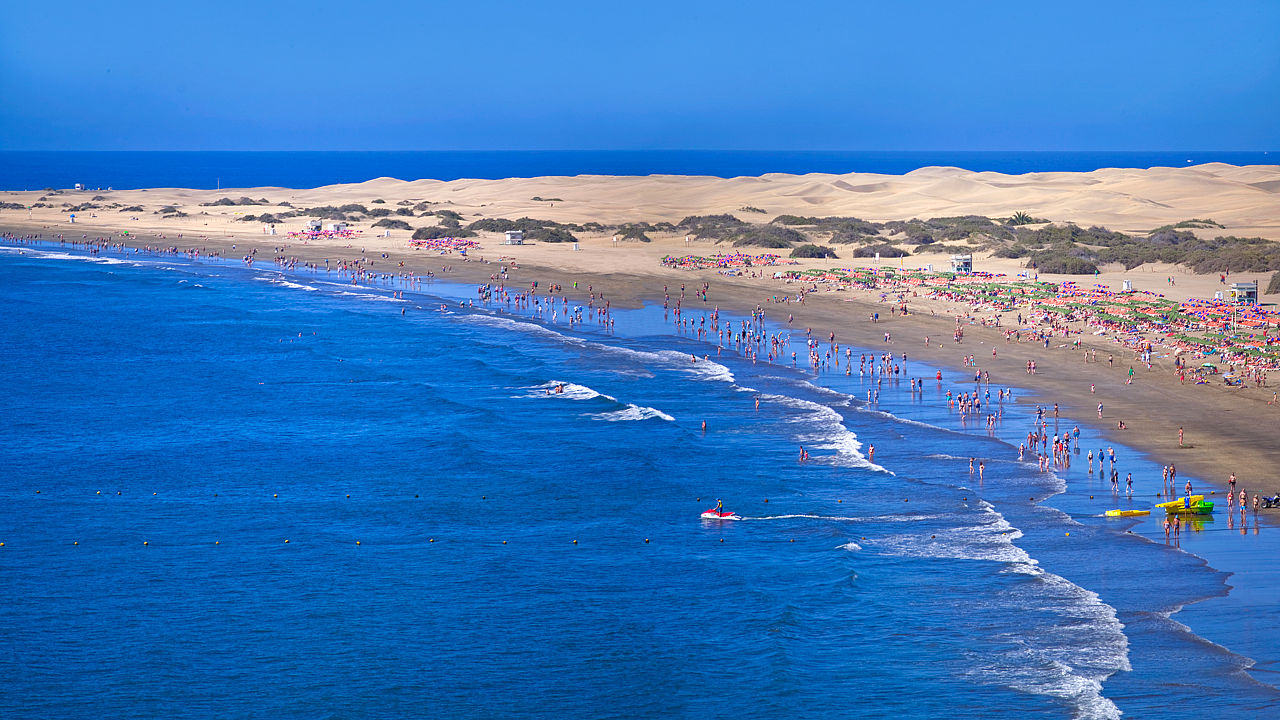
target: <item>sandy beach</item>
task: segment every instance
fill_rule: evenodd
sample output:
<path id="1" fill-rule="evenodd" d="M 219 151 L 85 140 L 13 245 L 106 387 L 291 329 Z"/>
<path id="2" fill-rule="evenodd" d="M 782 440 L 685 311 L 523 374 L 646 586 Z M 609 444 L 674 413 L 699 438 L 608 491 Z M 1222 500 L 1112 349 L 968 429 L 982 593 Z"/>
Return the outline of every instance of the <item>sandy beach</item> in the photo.
<path id="1" fill-rule="evenodd" d="M 686 290 L 685 304 L 702 306 L 692 291 L 708 284 L 707 306 L 744 313 L 760 305 L 775 319 L 793 314 L 793 326 L 863 347 L 888 350 L 953 370 L 951 380 L 973 375 L 963 360 L 971 354 L 993 384 L 1029 387 L 1037 394 L 1022 401 L 1062 405 L 1063 415 L 1113 432 L 1124 421 L 1123 442 L 1221 489 L 1233 471 L 1248 491 L 1280 492 L 1273 468 L 1280 455 L 1270 424 L 1280 406 L 1271 404 L 1276 378 L 1265 387 L 1182 384 L 1169 357 L 1157 353 L 1149 369 L 1113 338 L 1082 332 L 1068 340 L 1009 342 L 1004 331 L 1017 324 L 1007 311 L 1000 328 L 983 326 L 971 305 L 917 294 L 906 298 L 911 314 L 892 313 L 883 289 L 840 289 L 773 277 L 774 271 L 816 268 L 946 267 L 946 253 L 921 253 L 880 263 L 870 258 L 811 260 L 729 276 L 712 269 L 684 270 L 661 265 L 667 255 L 709 255 L 734 249 L 679 232 L 650 232 L 651 242 L 618 242 L 611 231 L 578 233 L 579 243 L 503 244 L 502 234 L 481 232 L 469 254 L 409 248 L 410 230 L 373 228 L 374 217 L 348 222 L 348 237 L 291 237 L 286 233 L 303 229 L 306 215 L 276 224 L 274 236 L 263 223 L 239 221 L 246 213 L 358 203 L 367 208 L 405 208 L 428 202 L 427 213 L 450 210 L 464 219 L 531 217 L 567 223 L 679 222 L 684 216 L 729 213 L 755 223 L 783 214 L 850 216 L 879 221 L 964 215 L 1007 216 L 1020 210 L 1038 218 L 1136 233 L 1192 218 L 1211 218 L 1224 228 L 1193 231 L 1204 237 L 1227 234 L 1280 240 L 1280 167 L 1208 165 L 1185 168 L 1109 169 L 1086 173 L 1036 173 L 1014 176 L 930 167 L 903 175 L 771 175 L 725 179 L 705 177 L 579 177 L 408 182 L 390 179 L 312 189 L 263 188 L 208 190 L 167 189 L 1 192 L 0 229 L 13 234 L 187 249 L 234 258 L 254 254 L 259 267 L 281 258 L 294 263 L 357 263 L 370 272 L 435 274 L 464 282 L 487 283 L 504 267 L 510 287 L 561 283 L 569 296 L 585 296 L 588 287 L 619 305 L 658 301 Z M 1110 265 L 1088 281 L 1119 291 L 1123 283 L 1172 299 L 1209 298 L 1224 287 L 1218 274 L 1195 274 L 1180 266 L 1147 264 L 1130 270 Z M 974 256 L 975 269 L 1012 280 L 1026 271 L 1020 259 Z M 223 198 L 265 200 L 272 205 L 213 205 Z M 435 223 L 436 218 L 395 214 L 417 228 Z M 1269 275 L 1232 273 L 1231 280 L 1255 280 L 1265 289 Z M 1041 274 L 1041 282 L 1083 282 L 1084 277 Z M 965 331 L 962 344 L 952 340 L 958 316 Z M 1088 350 L 1096 351 L 1097 362 L 1084 361 Z M 803 304 L 794 301 L 801 289 L 808 290 Z M 1034 376 L 1026 371 L 1028 360 L 1037 363 Z M 1129 367 L 1137 369 L 1132 383 L 1126 383 Z M 68 208 L 79 206 L 73 225 Z"/>

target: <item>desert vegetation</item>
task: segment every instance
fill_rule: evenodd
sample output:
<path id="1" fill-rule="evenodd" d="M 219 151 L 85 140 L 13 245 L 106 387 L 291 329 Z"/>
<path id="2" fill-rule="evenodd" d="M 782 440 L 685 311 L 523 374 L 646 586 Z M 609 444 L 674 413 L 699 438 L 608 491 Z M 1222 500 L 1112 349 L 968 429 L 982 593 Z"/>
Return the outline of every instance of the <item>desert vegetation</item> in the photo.
<path id="1" fill-rule="evenodd" d="M 256 200 L 243 196 L 237 200 L 226 197 L 221 198 L 215 201 L 206 203 L 199 204 L 204 207 L 225 206 L 240 206 L 271 205 L 270 201 L 264 198 Z"/>
<path id="2" fill-rule="evenodd" d="M 808 258 L 812 259 L 829 258 L 839 258 L 834 250 L 826 246 L 821 246 L 814 244 L 804 244 L 797 247 L 791 252 L 790 257 L 795 258 Z"/>

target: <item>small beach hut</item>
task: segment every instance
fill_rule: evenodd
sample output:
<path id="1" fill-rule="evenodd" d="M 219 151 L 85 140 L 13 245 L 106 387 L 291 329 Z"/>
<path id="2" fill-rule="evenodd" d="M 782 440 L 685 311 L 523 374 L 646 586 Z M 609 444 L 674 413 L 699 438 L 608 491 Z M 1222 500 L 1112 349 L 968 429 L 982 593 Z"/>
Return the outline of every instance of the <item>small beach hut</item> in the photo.
<path id="1" fill-rule="evenodd" d="M 950 259 L 952 271 L 957 274 L 969 274 L 973 272 L 972 255 L 967 254 L 965 255 L 952 255 Z"/>
<path id="2" fill-rule="evenodd" d="M 323 225 L 322 220 L 314 219 L 307 222 L 307 232 L 321 232 Z"/>
<path id="3" fill-rule="evenodd" d="M 328 231 L 330 232 L 339 233 L 347 231 L 347 224 L 342 222 L 333 222 L 328 225 Z"/>
<path id="4" fill-rule="evenodd" d="M 524 235 L 523 230 L 509 230 L 505 232 L 505 244 L 510 245 L 523 245 Z"/>
<path id="5" fill-rule="evenodd" d="M 1247 304 L 1256 305 L 1258 301 L 1258 288 L 1256 280 L 1251 282 L 1236 282 L 1231 284 L 1230 299 L 1237 304 Z"/>

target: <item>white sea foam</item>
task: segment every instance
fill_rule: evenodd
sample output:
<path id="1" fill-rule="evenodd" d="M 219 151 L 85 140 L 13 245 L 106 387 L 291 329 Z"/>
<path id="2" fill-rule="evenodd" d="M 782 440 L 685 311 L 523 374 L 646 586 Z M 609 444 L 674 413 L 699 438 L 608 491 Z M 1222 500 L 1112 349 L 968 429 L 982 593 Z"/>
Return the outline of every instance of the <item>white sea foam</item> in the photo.
<path id="1" fill-rule="evenodd" d="M 650 351 L 636 350 L 583 339 L 555 331 L 540 324 L 485 314 L 466 315 L 469 321 L 484 325 L 519 331 L 582 347 L 588 347 L 597 352 L 625 356 L 638 361 L 646 368 L 653 365 L 673 368 L 696 378 L 733 383 L 735 379 L 729 368 L 719 363 L 681 352 L 672 350 Z"/>
<path id="2" fill-rule="evenodd" d="M 856 406 L 856 411 L 862 413 L 868 414 L 884 418 L 896 423 L 943 432 L 961 435 L 969 435 L 969 433 L 924 422 L 897 416 L 891 413 L 863 406 Z"/>
<path id="3" fill-rule="evenodd" d="M 837 548 L 848 551 L 858 551 L 863 548 L 855 542 L 851 541 L 841 545 Z"/>
<path id="4" fill-rule="evenodd" d="M 276 276 L 272 277 L 264 276 L 255 276 L 254 280 L 266 282 L 282 287 L 301 289 L 307 291 L 319 291 L 319 288 L 307 284 L 297 283 L 287 280 L 282 276 Z"/>
<path id="5" fill-rule="evenodd" d="M 601 420 L 613 422 L 620 421 L 637 421 L 657 418 L 666 421 L 674 421 L 673 417 L 655 408 L 639 406 L 633 404 L 629 404 L 624 408 L 615 411 L 591 414 L 591 417 Z"/>
<path id="6" fill-rule="evenodd" d="M 832 408 L 819 403 L 783 395 L 766 394 L 761 396 L 762 400 L 803 411 L 795 417 L 786 422 L 806 426 L 793 436 L 796 441 L 811 449 L 834 451 L 835 455 L 812 455 L 809 461 L 845 467 L 862 467 L 893 474 L 882 466 L 868 460 L 861 452 L 862 445 L 855 434 L 844 425 L 844 417 Z"/>
<path id="7" fill-rule="evenodd" d="M 830 516 L 815 514 L 800 513 L 771 516 L 744 517 L 743 520 L 770 520 L 793 519 L 801 518 L 834 521 L 879 523 L 882 522 L 915 522 L 936 519 L 941 516 L 935 515 L 889 515 L 867 516 Z"/>
<path id="8" fill-rule="evenodd" d="M 346 291 L 341 291 L 335 294 L 343 296 L 357 297 L 371 301 L 390 302 L 405 302 L 407 301 L 395 297 L 373 293 L 361 293 Z"/>
<path id="9" fill-rule="evenodd" d="M 911 557 L 923 557 L 1020 563 L 1033 566 L 1038 563 L 1012 541 L 1022 537 L 1021 532 L 1009 524 L 1006 519 L 985 501 L 978 501 L 982 511 L 974 524 L 950 528 L 932 529 L 928 532 L 906 533 L 877 539 L 873 544 L 887 554 Z"/>
<path id="10" fill-rule="evenodd" d="M 523 398 L 554 398 L 572 400 L 588 400 L 596 398 L 603 398 L 607 400 L 617 402 L 616 398 L 606 395 L 586 386 L 564 381 L 553 380 L 542 384 L 523 388 L 527 394 L 512 397 Z M 557 388 L 563 386 L 563 392 L 556 392 Z"/>
<path id="11" fill-rule="evenodd" d="M 578 338 L 558 332 L 536 323 L 520 321 L 507 317 L 478 313 L 460 316 L 467 322 L 510 330 L 518 331 L 533 335 L 550 338 L 571 344 L 582 346 L 589 343 Z"/>
<path id="12" fill-rule="evenodd" d="M 41 259 L 60 260 L 69 260 L 113 265 L 126 264 L 132 265 L 137 264 L 126 260 L 116 258 L 91 255 L 82 255 L 53 251 L 49 251 L 30 248 L 13 248 L 9 250 L 18 250 L 18 254 L 22 254 Z"/>
<path id="13" fill-rule="evenodd" d="M 1004 685 L 1020 691 L 1059 698 L 1071 704 L 1075 718 L 1118 718 L 1121 713 L 1114 703 L 1101 695 L 1102 683 L 1116 672 L 1130 670 L 1127 639 L 1113 607 L 1102 602 L 1098 595 L 1039 567 L 1038 562 L 1013 542 L 1023 536 L 989 502 L 979 501 L 979 514 L 972 525 L 878 538 L 871 543 L 877 550 L 894 555 L 998 562 L 1007 564 L 1002 572 L 1026 576 L 1028 581 L 997 592 L 989 599 L 988 613 L 1014 613 L 1027 608 L 1052 612 L 1060 621 L 1032 628 L 1021 628 L 993 636 L 994 641 L 1014 647 L 995 658 L 976 656 L 972 674 L 982 682 Z"/>
<path id="14" fill-rule="evenodd" d="M 736 379 L 728 367 L 717 362 L 702 358 L 698 358 L 694 361 L 695 356 L 671 350 L 647 353 L 656 356 L 694 376 L 709 380 L 733 383 Z"/>

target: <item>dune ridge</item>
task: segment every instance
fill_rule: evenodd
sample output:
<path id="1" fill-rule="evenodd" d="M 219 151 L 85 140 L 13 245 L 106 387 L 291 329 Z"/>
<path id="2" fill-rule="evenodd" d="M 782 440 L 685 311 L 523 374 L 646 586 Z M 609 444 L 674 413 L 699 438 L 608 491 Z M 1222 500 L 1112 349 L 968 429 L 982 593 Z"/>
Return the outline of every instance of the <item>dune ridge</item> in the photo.
<path id="1" fill-rule="evenodd" d="M 1213 163 L 1182 168 L 1104 169 L 1083 173 L 1049 172 L 1014 175 L 940 167 L 922 168 L 903 175 L 857 173 L 788 175 L 776 173 L 753 177 L 720 178 L 707 176 L 575 176 L 441 181 L 376 178 L 365 182 L 300 189 L 266 187 L 211 190 L 160 188 L 145 190 L 67 192 L 54 196 L 40 191 L 0 193 L 3 200 L 32 206 L 41 197 L 54 208 L 35 208 L 30 219 L 54 222 L 67 220 L 61 202 L 81 203 L 96 195 L 124 206 L 142 205 L 145 211 L 132 220 L 108 209 L 91 218 L 118 228 L 163 231 L 208 227 L 211 232 L 250 233 L 259 229 L 234 221 L 245 209 L 234 207 L 198 207 L 202 203 L 243 195 L 305 207 L 385 200 L 388 208 L 403 200 L 426 201 L 463 212 L 468 218 L 528 216 L 564 222 L 676 222 L 688 215 L 734 213 L 749 221 L 764 222 L 780 214 L 857 217 L 875 221 L 966 215 L 1006 217 L 1020 210 L 1052 221 L 1104 226 L 1126 232 L 1140 232 L 1189 218 L 1212 218 L 1228 227 L 1219 234 L 1256 235 L 1280 241 L 1280 166 L 1235 166 Z M 175 205 L 193 217 L 161 219 L 152 212 L 166 205 Z M 765 214 L 740 212 L 747 206 L 763 209 Z M 0 219 L 22 212 L 11 209 L 0 211 Z M 533 197 L 560 198 L 556 202 L 534 201 Z M 77 219 L 82 225 L 90 219 L 82 212 Z"/>

